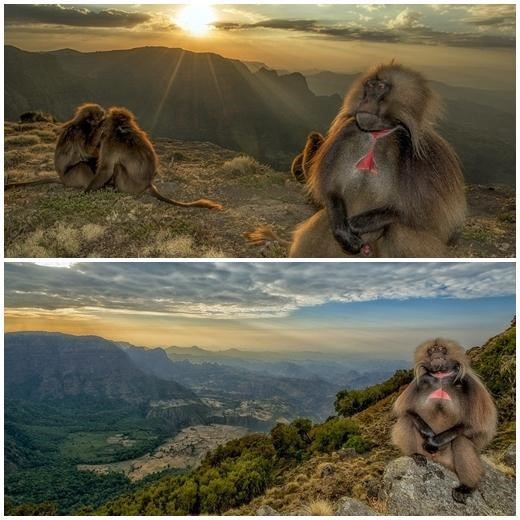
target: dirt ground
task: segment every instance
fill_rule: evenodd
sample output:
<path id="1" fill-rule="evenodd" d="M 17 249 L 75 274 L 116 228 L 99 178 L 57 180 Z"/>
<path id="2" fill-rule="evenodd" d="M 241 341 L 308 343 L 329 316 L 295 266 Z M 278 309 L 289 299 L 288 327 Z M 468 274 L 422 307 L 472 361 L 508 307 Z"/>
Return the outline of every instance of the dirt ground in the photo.
<path id="1" fill-rule="evenodd" d="M 197 208 L 178 208 L 159 201 L 147 194 L 136 197 L 115 192 L 110 187 L 88 195 L 57 183 L 9 189 L 5 193 L 5 257 L 261 257 L 262 249 L 250 247 L 244 239 L 244 233 L 260 225 L 269 224 L 284 238 L 289 238 L 292 229 L 314 212 L 300 185 L 291 178 L 288 172 L 275 171 L 251 158 L 206 142 L 186 142 L 168 139 L 154 140 L 161 164 L 156 185 L 165 195 L 184 201 L 205 197 L 224 204 L 223 212 Z M 454 257 L 515 257 L 515 193 L 510 187 L 470 185 L 467 190 L 470 213 L 461 239 L 451 250 Z M 5 122 L 5 176 L 10 181 L 41 177 L 57 178 L 53 166 L 53 153 L 57 126 L 51 123 L 20 124 Z M 281 248 L 273 248 L 268 256 L 283 257 L 287 253 Z"/>

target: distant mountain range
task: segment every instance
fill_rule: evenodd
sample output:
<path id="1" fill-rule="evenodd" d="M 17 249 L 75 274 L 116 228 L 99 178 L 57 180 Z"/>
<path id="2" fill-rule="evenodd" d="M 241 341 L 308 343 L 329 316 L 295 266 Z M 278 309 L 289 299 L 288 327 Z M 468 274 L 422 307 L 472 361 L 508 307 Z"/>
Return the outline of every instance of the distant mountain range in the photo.
<path id="1" fill-rule="evenodd" d="M 73 403 L 99 401 L 121 401 L 139 408 L 145 415 L 162 418 L 173 425 L 215 421 L 256 428 L 264 421 L 270 425 L 280 417 L 289 418 L 301 415 L 324 420 L 332 411 L 333 398 L 339 388 L 358 388 L 384 380 L 396 369 L 407 365 L 401 361 L 359 361 L 357 366 L 336 354 L 321 354 L 312 352 L 291 354 L 271 352 L 265 355 L 233 349 L 214 353 L 197 347 L 189 349 L 170 347 L 166 349 L 136 347 L 127 343 L 109 341 L 95 336 L 73 336 L 65 334 L 38 332 L 21 332 L 5 334 L 5 398 L 34 402 Z M 255 418 L 252 422 L 244 423 L 246 415 Z M 258 413 L 259 409 L 269 409 L 268 413 Z"/>
<path id="2" fill-rule="evenodd" d="M 97 102 L 105 106 L 123 105 L 135 112 L 141 125 L 155 137 L 166 137 L 197 141 L 207 141 L 251 155 L 280 169 L 288 169 L 292 158 L 303 146 L 306 136 L 312 130 L 325 132 L 341 105 L 342 99 L 357 75 L 324 71 L 304 74 L 296 72 L 276 71 L 259 62 L 244 62 L 210 53 L 197 53 L 174 48 L 148 47 L 124 50 L 85 53 L 67 49 L 49 52 L 27 52 L 11 46 L 4 46 L 5 66 L 5 118 L 15 120 L 26 110 L 42 110 L 51 113 L 61 120 L 69 119 L 76 106 L 86 101 Z M 500 183 L 515 186 L 515 90 L 490 90 L 453 86 L 433 80 L 432 87 L 441 95 L 446 108 L 440 131 L 455 147 L 463 162 L 466 180 L 471 183 L 489 184 Z"/>
<path id="3" fill-rule="evenodd" d="M 50 52 L 27 52 L 11 46 L 4 46 L 5 85 L 4 90 L 5 118 L 15 121 L 26 110 L 44 110 L 63 120 L 70 118 L 75 107 L 87 101 L 97 102 L 104 106 L 124 105 L 136 114 L 141 125 L 155 137 L 167 137 L 196 141 L 207 141 L 246 153 L 278 167 L 288 167 L 292 156 L 301 148 L 309 131 L 315 129 L 325 132 L 342 99 L 336 94 L 317 97 L 308 87 L 305 78 L 299 73 L 281 75 L 262 67 L 253 72 L 242 62 L 210 53 L 196 53 L 174 48 L 148 47 L 125 50 L 83 53 L 68 49 Z"/>
<path id="4" fill-rule="evenodd" d="M 516 94 L 514 90 L 490 90 L 453 86 L 437 81 L 431 81 L 431 86 L 440 95 L 445 107 L 445 113 L 440 125 L 440 132 L 456 149 L 463 163 L 465 177 L 468 182 L 480 184 L 500 184 L 515 185 L 515 151 L 516 133 L 515 118 L 516 110 L 515 106 Z M 306 75 L 307 82 L 312 91 L 319 95 L 330 95 L 337 94 L 343 96 L 358 76 L 324 71 Z"/>

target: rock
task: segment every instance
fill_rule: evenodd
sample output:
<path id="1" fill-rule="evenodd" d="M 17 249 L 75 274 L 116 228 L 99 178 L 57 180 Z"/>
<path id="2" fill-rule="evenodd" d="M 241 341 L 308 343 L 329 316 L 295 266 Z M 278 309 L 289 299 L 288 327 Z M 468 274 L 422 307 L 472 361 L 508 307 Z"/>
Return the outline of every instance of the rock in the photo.
<path id="1" fill-rule="evenodd" d="M 501 461 L 508 466 L 516 470 L 516 443 L 512 443 L 506 450 L 503 454 L 501 458 Z"/>
<path id="2" fill-rule="evenodd" d="M 452 497 L 452 489 L 459 484 L 456 475 L 437 463 L 429 461 L 426 466 L 418 466 L 411 457 L 401 457 L 389 463 L 383 476 L 383 488 L 380 498 L 386 501 L 387 513 L 391 515 L 485 515 L 515 515 L 515 481 L 502 473 L 484 461 L 485 474 L 478 489 L 468 497 L 465 505 L 455 502 Z"/>
<path id="3" fill-rule="evenodd" d="M 341 460 L 347 460 L 355 457 L 358 455 L 355 449 L 353 448 L 342 448 L 337 452 Z"/>
<path id="4" fill-rule="evenodd" d="M 319 474 L 321 478 L 327 477 L 333 475 L 335 471 L 334 467 L 330 464 L 325 464 L 319 469 Z"/>
<path id="5" fill-rule="evenodd" d="M 257 509 L 256 514 L 258 516 L 280 516 L 280 513 L 278 512 L 270 506 L 268 505 L 262 505 Z"/>
<path id="6" fill-rule="evenodd" d="M 339 499 L 336 503 L 334 507 L 335 515 L 340 516 L 375 516 L 379 514 L 376 511 L 364 503 L 356 499 L 348 497 L 344 497 Z"/>

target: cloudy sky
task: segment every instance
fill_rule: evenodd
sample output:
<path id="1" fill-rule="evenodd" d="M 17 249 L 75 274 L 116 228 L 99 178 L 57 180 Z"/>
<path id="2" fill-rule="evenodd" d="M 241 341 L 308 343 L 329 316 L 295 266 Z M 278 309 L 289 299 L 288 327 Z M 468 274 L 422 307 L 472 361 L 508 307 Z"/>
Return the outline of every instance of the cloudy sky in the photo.
<path id="1" fill-rule="evenodd" d="M 50 50 L 67 47 L 84 51 L 122 49 L 148 45 L 179 47 L 195 51 L 209 51 L 244 60 L 262 62 L 274 68 L 306 71 L 315 69 L 342 72 L 358 72 L 371 64 L 395 58 L 408 65 L 415 67 L 435 79 L 458 85 L 495 88 L 513 88 L 515 64 L 515 5 L 386 5 L 376 4 L 354 5 L 252 5 L 244 4 L 211 6 L 200 3 L 189 11 L 182 5 L 5 5 L 5 42 L 27 50 Z"/>
<path id="2" fill-rule="evenodd" d="M 64 268 L 28 263 L 5 263 L 5 331 L 32 330 L 58 331 L 76 334 L 94 334 L 143 346 L 195 345 L 216 350 L 231 348 L 258 350 L 320 350 L 352 352 L 393 357 L 399 354 L 408 354 L 419 342 L 436 335 L 452 337 L 467 346 L 480 344 L 508 324 L 515 312 L 515 268 L 509 263 L 207 263 L 73 263 Z"/>

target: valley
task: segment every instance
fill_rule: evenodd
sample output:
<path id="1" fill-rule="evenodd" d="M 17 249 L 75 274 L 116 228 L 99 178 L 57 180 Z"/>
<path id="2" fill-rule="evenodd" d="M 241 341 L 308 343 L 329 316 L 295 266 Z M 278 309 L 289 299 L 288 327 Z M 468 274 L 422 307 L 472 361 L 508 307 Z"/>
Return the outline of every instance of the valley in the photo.
<path id="1" fill-rule="evenodd" d="M 334 412 L 334 396 L 340 388 L 384 380 L 402 362 L 346 360 L 339 354 L 324 356 L 317 352 L 308 352 L 301 356 L 287 352 L 251 354 L 236 350 L 213 352 L 198 348 L 146 348 L 109 341 L 97 336 L 74 336 L 58 333 L 23 332 L 5 334 L 5 443 L 6 493 L 15 504 L 53 502 L 61 514 L 67 514 L 87 504 L 98 506 L 109 498 L 138 487 L 167 474 L 183 474 L 197 467 L 209 451 L 254 432 L 268 432 L 277 424 L 288 424 L 297 417 L 308 417 L 316 421 L 323 420 Z M 330 382 L 325 378 L 328 369 L 331 375 Z"/>
<path id="2" fill-rule="evenodd" d="M 170 469 L 187 470 L 192 469 L 198 465 L 207 452 L 229 441 L 246 435 L 248 431 L 246 428 L 212 424 L 205 426 L 192 426 L 181 430 L 178 434 L 161 445 L 152 452 L 137 458 L 111 463 L 94 465 L 90 464 L 81 464 L 77 466 L 80 471 L 90 471 L 100 474 L 106 474 L 112 472 L 123 473 L 133 481 L 142 479 L 148 475 Z M 119 434 L 119 436 L 109 437 L 105 439 L 106 444 L 136 442 Z"/>

